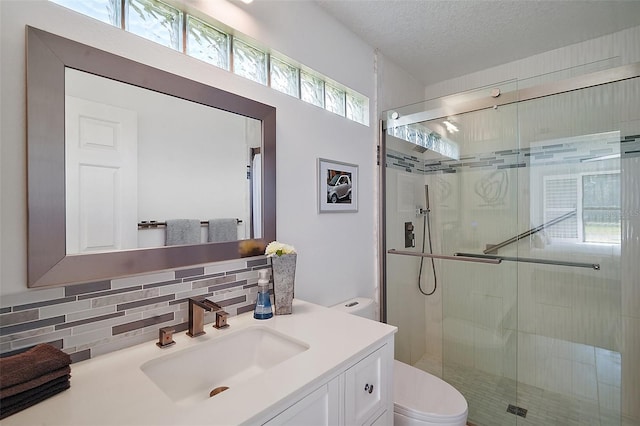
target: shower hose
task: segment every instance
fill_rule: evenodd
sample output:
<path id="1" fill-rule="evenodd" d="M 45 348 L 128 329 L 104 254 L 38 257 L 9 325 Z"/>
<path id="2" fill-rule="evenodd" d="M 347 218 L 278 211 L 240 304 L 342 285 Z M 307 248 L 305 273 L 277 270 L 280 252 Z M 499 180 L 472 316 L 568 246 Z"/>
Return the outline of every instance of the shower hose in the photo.
<path id="1" fill-rule="evenodd" d="M 429 210 L 427 209 L 423 217 L 424 219 L 423 229 L 422 248 L 422 253 L 426 252 L 425 251 L 425 243 L 427 234 L 428 232 L 429 250 L 429 254 L 433 254 L 430 224 L 429 214 Z M 429 292 L 426 292 L 422 289 L 421 282 L 422 273 L 423 269 L 424 257 L 421 257 L 420 264 L 418 279 L 418 288 L 421 293 L 426 296 L 429 296 L 434 294 L 437 288 L 437 279 L 434 260 L 433 258 L 430 259 L 434 278 L 434 283 L 433 290 Z"/>

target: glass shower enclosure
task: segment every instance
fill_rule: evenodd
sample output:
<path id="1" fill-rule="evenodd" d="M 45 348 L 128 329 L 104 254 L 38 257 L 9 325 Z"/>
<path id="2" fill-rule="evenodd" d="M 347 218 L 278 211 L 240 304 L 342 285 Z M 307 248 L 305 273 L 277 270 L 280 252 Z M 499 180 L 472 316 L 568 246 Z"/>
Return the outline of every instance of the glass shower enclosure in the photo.
<path id="1" fill-rule="evenodd" d="M 634 349 L 625 344 L 640 332 L 628 319 L 637 315 L 638 232 L 636 215 L 640 208 L 640 66 L 632 65 L 577 76 L 553 75 L 525 81 L 512 81 L 384 112 L 381 141 L 383 202 L 382 283 L 383 320 L 399 328 L 396 339 L 396 358 L 442 378 L 458 389 L 469 402 L 469 423 L 476 425 L 623 425 L 631 403 L 640 400 L 636 387 L 638 370 Z"/>

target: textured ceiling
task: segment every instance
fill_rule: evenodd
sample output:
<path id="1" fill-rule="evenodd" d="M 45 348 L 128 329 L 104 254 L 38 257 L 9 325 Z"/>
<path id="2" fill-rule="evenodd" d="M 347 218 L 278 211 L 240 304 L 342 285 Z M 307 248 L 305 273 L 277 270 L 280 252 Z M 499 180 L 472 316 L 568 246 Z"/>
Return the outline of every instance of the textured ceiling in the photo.
<path id="1" fill-rule="evenodd" d="M 611 0 L 588 1 L 578 0 L 470 0 L 315 0 L 320 6 L 385 56 L 407 71 L 419 81 L 427 85 L 593 38 L 635 26 L 640 25 L 640 0 L 617 1 Z"/>

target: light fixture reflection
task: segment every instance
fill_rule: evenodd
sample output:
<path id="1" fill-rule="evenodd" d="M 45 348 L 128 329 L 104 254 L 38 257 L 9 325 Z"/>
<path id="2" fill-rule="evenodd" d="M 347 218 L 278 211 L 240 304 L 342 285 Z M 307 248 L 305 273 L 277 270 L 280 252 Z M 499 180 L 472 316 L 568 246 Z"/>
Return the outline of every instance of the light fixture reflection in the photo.
<path id="1" fill-rule="evenodd" d="M 452 123 L 447 120 L 446 119 L 443 123 L 449 133 L 455 133 L 459 131 L 459 129 Z"/>

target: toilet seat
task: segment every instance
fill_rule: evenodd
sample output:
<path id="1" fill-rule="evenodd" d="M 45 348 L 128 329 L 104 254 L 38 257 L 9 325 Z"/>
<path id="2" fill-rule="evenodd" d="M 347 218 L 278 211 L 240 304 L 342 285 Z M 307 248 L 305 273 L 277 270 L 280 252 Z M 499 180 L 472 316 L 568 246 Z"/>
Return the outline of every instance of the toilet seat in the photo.
<path id="1" fill-rule="evenodd" d="M 449 384 L 433 375 L 401 362 L 394 360 L 394 411 L 409 418 L 437 424 L 466 424 L 468 407 L 465 399 L 459 391 Z"/>

